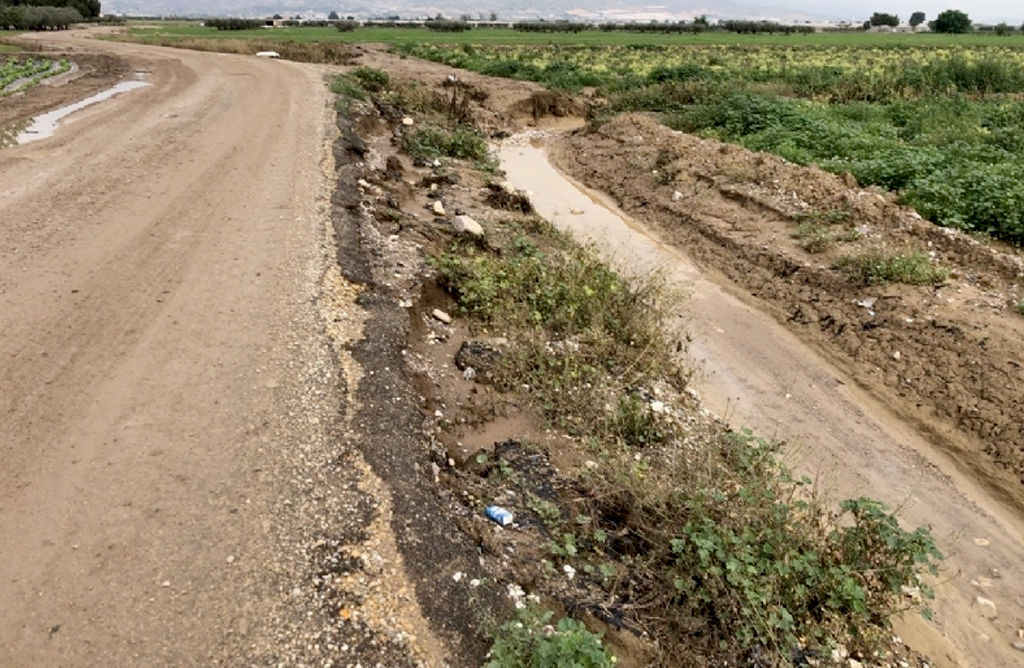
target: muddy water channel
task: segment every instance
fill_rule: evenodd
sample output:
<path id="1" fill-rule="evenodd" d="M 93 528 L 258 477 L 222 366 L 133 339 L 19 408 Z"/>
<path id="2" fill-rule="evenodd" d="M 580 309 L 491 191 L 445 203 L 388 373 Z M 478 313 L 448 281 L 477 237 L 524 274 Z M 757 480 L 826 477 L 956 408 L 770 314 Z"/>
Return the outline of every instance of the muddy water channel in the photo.
<path id="1" fill-rule="evenodd" d="M 725 280 L 692 264 L 682 249 L 665 243 L 617 210 L 614 203 L 568 179 L 549 162 L 542 135 L 521 136 L 503 142 L 498 151 L 509 182 L 528 192 L 539 214 L 585 243 L 593 244 L 616 269 L 630 277 L 659 272 L 671 288 L 685 295 L 676 325 L 690 336 L 689 356 L 696 375 L 692 383 L 708 407 L 735 428 L 748 427 L 760 435 L 786 441 L 787 460 L 797 469 L 818 478 L 820 487 L 833 500 L 867 495 L 899 508 L 905 527 L 929 526 L 946 557 L 934 601 L 935 623 L 928 623 L 912 612 L 896 622 L 896 630 L 904 640 L 933 659 L 936 666 L 1024 666 L 1024 652 L 1013 648 L 1024 622 L 1024 524 L 972 480 L 965 477 L 926 440 L 891 415 L 885 406 L 857 388 L 856 384 L 767 315 L 759 312 L 754 301 L 735 291 Z"/>

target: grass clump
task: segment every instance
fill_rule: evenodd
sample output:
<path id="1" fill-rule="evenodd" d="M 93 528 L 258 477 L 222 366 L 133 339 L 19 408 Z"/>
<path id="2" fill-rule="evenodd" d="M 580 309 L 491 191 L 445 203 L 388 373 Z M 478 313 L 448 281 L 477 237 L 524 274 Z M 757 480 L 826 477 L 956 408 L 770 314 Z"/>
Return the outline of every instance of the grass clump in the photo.
<path id="1" fill-rule="evenodd" d="M 358 80 L 365 90 L 375 93 L 385 90 L 390 85 L 390 78 L 387 72 L 380 69 L 368 67 L 359 67 L 352 71 L 351 75 L 354 79 Z"/>
<path id="2" fill-rule="evenodd" d="M 352 102 L 356 100 L 361 101 L 367 100 L 367 92 L 363 88 L 358 81 L 347 75 L 340 74 L 334 76 L 331 80 L 329 85 L 330 91 L 338 96 L 338 98 L 335 103 L 338 110 L 347 113 Z"/>
<path id="3" fill-rule="evenodd" d="M 450 128 L 438 125 L 429 125 L 413 130 L 402 137 L 402 148 L 414 158 L 431 159 L 445 157 L 486 162 L 489 158 L 489 152 L 486 140 L 480 131 L 469 125 L 456 125 Z"/>
<path id="4" fill-rule="evenodd" d="M 866 285 L 874 285 L 890 283 L 900 283 L 912 285 L 921 285 L 940 284 L 948 278 L 948 270 L 935 265 L 928 255 L 921 252 L 901 253 L 889 255 L 876 251 L 871 251 L 855 256 L 845 256 L 837 259 L 834 266 L 854 279 Z"/>
<path id="5" fill-rule="evenodd" d="M 848 228 L 840 232 L 833 231 L 832 227 L 849 220 L 850 212 L 844 209 L 834 209 L 825 211 L 815 210 L 803 212 L 794 217 L 800 223 L 792 235 L 807 252 L 814 254 L 826 252 L 838 242 L 849 242 L 860 238 L 860 233 L 854 228 Z"/>
<path id="6" fill-rule="evenodd" d="M 604 408 L 608 388 L 642 382 L 658 374 L 674 373 L 670 345 L 659 328 L 664 317 L 653 303 L 666 296 L 654 280 L 642 285 L 630 284 L 607 267 L 591 252 L 583 248 L 539 218 L 493 226 L 492 248 L 482 249 L 466 241 L 433 261 L 439 283 L 457 299 L 457 311 L 470 316 L 489 329 L 516 333 L 517 345 L 505 355 L 496 375 L 498 383 L 512 389 L 527 384 L 535 401 L 549 421 L 578 433 L 597 433 L 625 420 L 608 415 Z"/>

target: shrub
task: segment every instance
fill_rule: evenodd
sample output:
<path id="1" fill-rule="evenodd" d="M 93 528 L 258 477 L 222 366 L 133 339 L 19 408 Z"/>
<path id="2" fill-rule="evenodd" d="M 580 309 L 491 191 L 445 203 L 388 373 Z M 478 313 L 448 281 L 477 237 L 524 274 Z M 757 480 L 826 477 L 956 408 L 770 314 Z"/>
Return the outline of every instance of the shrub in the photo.
<path id="1" fill-rule="evenodd" d="M 351 72 L 351 76 L 358 80 L 364 89 L 370 92 L 379 92 L 387 88 L 390 82 L 388 73 L 380 69 L 368 67 L 359 67 Z"/>
<path id="2" fill-rule="evenodd" d="M 204 20 L 204 24 L 208 27 L 212 27 L 218 30 L 230 30 L 234 31 L 241 30 L 251 30 L 261 28 L 266 23 L 262 20 L 258 19 L 226 18 L 212 18 Z"/>

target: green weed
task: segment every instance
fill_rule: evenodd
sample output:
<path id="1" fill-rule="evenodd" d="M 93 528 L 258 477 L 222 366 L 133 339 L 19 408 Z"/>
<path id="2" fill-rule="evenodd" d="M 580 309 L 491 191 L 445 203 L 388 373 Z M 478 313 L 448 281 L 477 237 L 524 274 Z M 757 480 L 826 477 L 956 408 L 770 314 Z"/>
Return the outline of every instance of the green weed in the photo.
<path id="1" fill-rule="evenodd" d="M 833 265 L 854 279 L 867 285 L 873 285 L 889 283 L 899 283 L 917 285 L 940 284 L 948 278 L 948 270 L 935 265 L 927 254 L 919 252 L 893 254 L 889 255 L 876 251 L 871 251 L 860 255 L 839 257 Z"/>
<path id="2" fill-rule="evenodd" d="M 498 628 L 494 635 L 494 642 L 487 661 L 482 668 L 561 668 L 570 666 L 574 668 L 609 668 L 614 665 L 614 657 L 602 645 L 600 635 L 588 631 L 582 623 L 567 617 L 552 624 L 553 613 L 529 603 L 517 611 L 516 617 Z"/>
<path id="3" fill-rule="evenodd" d="M 429 159 L 444 157 L 487 162 L 489 158 L 489 151 L 486 140 L 476 128 L 468 125 L 457 125 L 453 127 L 432 125 L 417 128 L 402 137 L 402 148 L 414 158 Z"/>

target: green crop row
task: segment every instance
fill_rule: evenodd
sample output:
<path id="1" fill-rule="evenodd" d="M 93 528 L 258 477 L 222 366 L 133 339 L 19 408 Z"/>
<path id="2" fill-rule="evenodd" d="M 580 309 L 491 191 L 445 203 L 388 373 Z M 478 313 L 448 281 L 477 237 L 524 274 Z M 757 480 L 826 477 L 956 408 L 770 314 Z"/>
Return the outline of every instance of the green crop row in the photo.
<path id="1" fill-rule="evenodd" d="M 9 58 L 0 63 L 0 93 L 13 83 L 22 79 L 32 79 L 46 73 L 53 69 L 53 61 L 46 59 L 27 59 Z"/>

